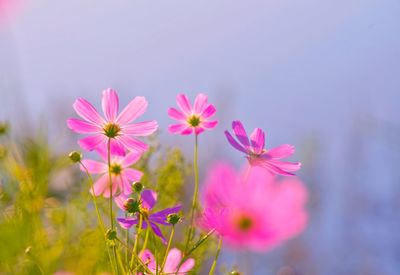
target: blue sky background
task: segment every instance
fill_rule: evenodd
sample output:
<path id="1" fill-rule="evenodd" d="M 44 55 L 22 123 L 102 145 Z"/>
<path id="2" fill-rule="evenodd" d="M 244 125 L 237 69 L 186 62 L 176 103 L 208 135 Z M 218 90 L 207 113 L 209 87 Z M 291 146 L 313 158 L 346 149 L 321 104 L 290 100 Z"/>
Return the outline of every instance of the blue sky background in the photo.
<path id="1" fill-rule="evenodd" d="M 400 162 L 400 0 L 373 0 L 227 1 L 131 1 L 31 0 L 14 20 L 0 27 L 0 87 L 1 99 L 0 118 L 14 121 L 17 129 L 28 121 L 34 125 L 46 120 L 55 141 L 73 147 L 64 119 L 73 114 L 71 106 L 75 98 L 81 96 L 100 106 L 100 90 L 111 86 L 120 92 L 122 106 L 136 95 L 145 95 L 151 104 L 144 118 L 157 118 L 162 129 L 161 140 L 182 146 L 191 158 L 191 141 L 186 138 L 167 135 L 166 128 L 171 121 L 166 115 L 167 108 L 175 104 L 175 95 L 183 91 L 193 98 L 199 92 L 207 93 L 218 108 L 219 128 L 201 136 L 201 145 L 208 149 L 201 153 L 203 168 L 214 159 L 229 158 L 239 166 L 243 159 L 224 141 L 223 132 L 234 118 L 242 120 L 249 130 L 257 126 L 267 131 L 267 146 L 272 147 L 284 143 L 294 144 L 298 149 L 295 158 L 303 162 L 303 168 L 299 175 L 310 188 L 310 226 L 304 235 L 265 255 L 247 255 L 252 274 L 276 274 L 281 267 L 290 266 L 300 274 L 400 274 L 400 217 L 398 213 L 400 189 L 400 178 L 397 173 Z M 238 256 L 225 250 L 223 255 L 229 263 Z"/>

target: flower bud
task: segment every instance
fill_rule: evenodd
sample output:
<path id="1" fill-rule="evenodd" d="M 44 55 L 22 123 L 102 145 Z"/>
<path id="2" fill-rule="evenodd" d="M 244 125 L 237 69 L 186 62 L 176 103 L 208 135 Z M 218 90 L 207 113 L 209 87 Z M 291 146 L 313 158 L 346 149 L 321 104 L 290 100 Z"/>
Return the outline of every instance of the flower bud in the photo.
<path id="1" fill-rule="evenodd" d="M 106 236 L 107 240 L 111 241 L 116 239 L 117 237 L 117 233 L 115 229 L 108 229 L 106 233 Z"/>
<path id="2" fill-rule="evenodd" d="M 70 160 L 75 163 L 80 162 L 82 158 L 82 154 L 80 152 L 76 151 L 72 151 L 69 155 Z"/>
<path id="3" fill-rule="evenodd" d="M 235 271 L 232 271 L 228 274 L 233 275 L 241 275 L 241 273 L 238 273 L 240 272 L 233 270 Z"/>
<path id="4" fill-rule="evenodd" d="M 29 246 L 25 249 L 25 254 L 30 254 L 32 248 L 33 247 Z"/>
<path id="5" fill-rule="evenodd" d="M 136 193 L 140 194 L 144 187 L 142 183 L 138 182 L 135 182 L 132 184 L 132 188 Z"/>
<path id="6" fill-rule="evenodd" d="M 174 225 L 178 223 L 179 221 L 180 223 L 181 217 L 177 214 L 169 214 L 167 217 L 167 222 L 172 225 Z"/>
<path id="7" fill-rule="evenodd" d="M 9 124 L 6 122 L 0 122 L 0 136 L 3 135 L 7 134 L 9 129 Z"/>
<path id="8" fill-rule="evenodd" d="M 126 199 L 123 205 L 124 210 L 129 213 L 135 213 L 140 212 L 140 208 L 141 204 L 140 201 L 136 200 L 132 198 L 127 198 L 129 199 Z"/>

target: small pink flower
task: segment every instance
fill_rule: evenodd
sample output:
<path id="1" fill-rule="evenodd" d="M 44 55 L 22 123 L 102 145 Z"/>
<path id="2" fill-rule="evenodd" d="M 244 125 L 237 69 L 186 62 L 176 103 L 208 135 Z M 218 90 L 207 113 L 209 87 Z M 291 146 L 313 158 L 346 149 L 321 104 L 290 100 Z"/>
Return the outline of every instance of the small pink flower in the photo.
<path id="1" fill-rule="evenodd" d="M 187 273 L 194 268 L 195 263 L 194 259 L 190 258 L 184 262 L 183 262 L 178 271 L 178 266 L 182 258 L 182 254 L 180 250 L 176 248 L 172 248 L 168 253 L 166 261 L 163 270 L 157 270 L 160 272 L 167 274 L 176 274 L 183 275 Z M 162 268 L 157 264 L 153 255 L 149 250 L 145 250 L 140 256 L 141 259 L 147 266 L 151 271 L 155 273 L 157 268 Z M 137 273 L 140 274 L 142 273 Z"/>
<path id="2" fill-rule="evenodd" d="M 274 174 L 289 175 L 294 175 L 292 172 L 299 170 L 302 165 L 298 162 L 294 163 L 281 161 L 280 159 L 291 156 L 294 152 L 294 146 L 287 144 L 282 145 L 268 150 L 264 149 L 265 143 L 265 133 L 259 128 L 255 128 L 250 137 L 250 141 L 245 130 L 241 122 L 239 121 L 233 121 L 231 126 L 236 137 L 239 142 L 236 141 L 228 131 L 224 132 L 230 144 L 236 149 L 244 153 L 245 153 L 250 165 L 263 167 Z"/>
<path id="3" fill-rule="evenodd" d="M 300 233 L 305 228 L 307 221 L 307 214 L 304 208 L 307 198 L 307 192 L 303 185 L 298 179 L 292 178 L 279 181 L 264 169 L 253 166 L 245 177 L 242 173 L 236 173 L 232 167 L 221 162 L 210 169 L 203 194 L 203 214 L 199 222 L 200 226 L 206 230 L 214 229 L 222 238 L 224 243 L 234 248 L 261 252 L 269 250 L 286 240 Z"/>
<path id="4" fill-rule="evenodd" d="M 82 139 L 78 142 L 83 149 L 91 151 L 100 145 L 107 142 L 110 138 L 115 145 L 121 148 L 126 148 L 132 151 L 146 151 L 149 147 L 144 143 L 134 137 L 152 135 L 157 129 L 158 125 L 155 120 L 136 123 L 131 123 L 144 113 L 148 104 L 144 97 L 135 97 L 118 115 L 119 103 L 119 99 L 117 93 L 111 89 L 107 89 L 103 91 L 102 102 L 102 107 L 105 117 L 101 117 L 95 108 L 89 102 L 82 98 L 78 98 L 75 102 L 73 106 L 78 115 L 83 119 L 70 118 L 67 122 L 69 128 L 78 133 L 89 134 L 89 136 Z"/>
<path id="5" fill-rule="evenodd" d="M 205 95 L 200 93 L 195 98 L 194 106 L 192 107 L 186 95 L 184 94 L 180 94 L 176 97 L 176 101 L 181 110 L 181 111 L 174 108 L 169 108 L 168 115 L 179 122 L 178 124 L 174 124 L 169 126 L 169 132 L 175 134 L 188 135 L 194 132 L 196 136 L 201 133 L 206 129 L 212 129 L 217 125 L 218 121 L 214 120 L 208 120 L 215 114 L 216 110 L 215 107 L 207 102 L 209 98 Z"/>
<path id="6" fill-rule="evenodd" d="M 122 151 L 118 150 L 118 147 L 111 146 L 111 168 L 112 192 L 113 198 L 117 192 L 119 192 L 124 195 L 128 195 L 132 193 L 132 183 L 140 180 L 143 174 L 144 173 L 129 167 L 139 160 L 142 154 L 141 152 L 131 152 L 126 154 Z M 105 197 L 110 197 L 110 188 L 108 168 L 108 151 L 105 144 L 101 145 L 103 146 L 96 148 L 104 162 L 102 162 L 86 159 L 82 160 L 82 164 L 86 167 L 89 173 L 94 174 L 101 174 L 100 178 L 94 183 L 94 195 L 97 196 L 103 195 Z M 89 192 L 93 193 L 91 188 Z"/>

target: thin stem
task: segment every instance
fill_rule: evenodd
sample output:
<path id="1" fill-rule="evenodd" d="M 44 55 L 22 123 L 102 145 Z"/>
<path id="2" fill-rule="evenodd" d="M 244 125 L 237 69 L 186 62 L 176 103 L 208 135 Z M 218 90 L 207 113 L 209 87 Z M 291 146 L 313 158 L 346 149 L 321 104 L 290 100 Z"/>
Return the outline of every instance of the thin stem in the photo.
<path id="1" fill-rule="evenodd" d="M 217 263 L 219 256 L 222 245 L 222 238 L 219 238 L 218 246 L 215 258 L 211 267 L 210 272 L 209 270 L 209 275 L 213 275 L 215 271 L 217 264 Z"/>
<path id="2" fill-rule="evenodd" d="M 133 268 L 134 261 L 134 257 L 136 256 L 137 249 L 139 238 L 141 232 L 142 226 L 143 218 L 141 214 L 139 214 L 139 221 L 138 228 L 136 233 L 135 240 L 132 252 L 132 255 L 130 263 L 130 267 Z"/>
<path id="3" fill-rule="evenodd" d="M 171 231 L 169 238 L 167 246 L 164 257 L 160 270 L 162 271 L 160 272 L 163 272 L 166 261 L 171 245 L 174 234 L 175 228 L 173 225 Z"/>
<path id="4" fill-rule="evenodd" d="M 109 189 L 110 193 L 109 202 L 110 220 L 111 228 L 112 230 L 114 228 L 113 215 L 112 201 L 113 197 L 112 191 L 113 187 L 112 181 L 111 164 L 111 138 L 109 138 L 108 141 L 108 165 L 109 183 Z"/>
<path id="5" fill-rule="evenodd" d="M 128 260 L 129 248 L 129 227 L 127 230 L 126 228 L 125 237 L 126 244 L 125 249 L 125 262 L 127 266 L 129 264 Z M 127 213 L 125 213 L 125 220 L 127 217 Z"/>
<path id="6" fill-rule="evenodd" d="M 100 214 L 100 212 L 98 206 L 97 201 L 94 190 L 93 178 L 91 176 L 86 166 L 80 161 L 80 165 L 83 167 L 88 178 L 89 179 L 90 187 L 92 190 L 92 196 L 96 211 L 99 222 L 101 226 L 102 234 L 104 236 L 105 244 L 107 241 L 105 230 L 105 226 Z M 114 274 L 116 273 L 114 263 L 108 246 L 107 245 L 107 250 L 111 266 Z"/>
<path id="7" fill-rule="evenodd" d="M 185 250 L 186 252 L 189 247 L 190 243 L 194 237 L 195 229 L 194 224 L 193 226 L 194 220 L 195 212 L 197 204 L 198 191 L 199 187 L 199 181 L 198 160 L 198 137 L 195 133 L 194 157 L 193 165 L 194 171 L 194 175 L 195 181 L 194 192 L 192 201 L 191 212 L 191 218 L 190 227 L 189 229 L 187 241 L 185 246 Z"/>

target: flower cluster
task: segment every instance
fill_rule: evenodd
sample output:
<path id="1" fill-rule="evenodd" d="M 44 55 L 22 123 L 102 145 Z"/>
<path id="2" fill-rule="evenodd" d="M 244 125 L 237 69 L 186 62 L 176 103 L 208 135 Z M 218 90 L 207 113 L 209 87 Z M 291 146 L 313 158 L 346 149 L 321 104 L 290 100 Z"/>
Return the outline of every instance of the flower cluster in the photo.
<path id="1" fill-rule="evenodd" d="M 241 122 L 236 120 L 232 122 L 233 135 L 225 130 L 226 139 L 233 147 L 246 155 L 247 168 L 238 172 L 227 163 L 218 163 L 209 170 L 201 200 L 202 211 L 198 211 L 199 170 L 198 165 L 198 139 L 200 134 L 217 126 L 218 121 L 212 118 L 216 112 L 214 105 L 209 103 L 206 95 L 198 93 L 192 105 L 186 95 L 180 94 L 175 98 L 179 109 L 169 108 L 168 115 L 178 122 L 168 127 L 169 133 L 195 136 L 194 156 L 194 192 L 191 207 L 191 218 L 183 221 L 188 226 L 184 251 L 171 247 L 176 225 L 182 221 L 180 214 L 182 208 L 180 204 L 156 211 L 157 193 L 139 183 L 144 173 L 132 167 L 142 156 L 149 146 L 138 138 L 152 135 L 159 128 L 156 120 L 135 122 L 146 110 L 148 103 L 144 97 L 135 97 L 119 114 L 119 99 L 117 93 L 111 89 L 103 90 L 102 105 L 104 116 L 100 115 L 94 106 L 84 99 L 80 98 L 72 105 L 80 118 L 71 118 L 67 120 L 68 127 L 77 133 L 87 134 L 77 142 L 83 150 L 96 152 L 101 160 L 83 159 L 79 152 L 70 153 L 71 160 L 80 164 L 81 169 L 87 173 L 89 178 L 93 175 L 97 175 L 97 179 L 90 187 L 100 223 L 103 228 L 109 248 L 110 263 L 114 273 L 145 274 L 186 274 L 194 268 L 195 262 L 191 256 L 195 250 L 215 233 L 219 241 L 218 251 L 208 274 L 214 273 L 222 243 L 234 248 L 258 251 L 266 251 L 302 231 L 306 224 L 307 216 L 304 206 L 307 196 L 306 190 L 300 181 L 294 177 L 278 181 L 277 176 L 294 176 L 294 172 L 300 169 L 300 163 L 282 161 L 294 153 L 294 146 L 286 144 L 270 149 L 265 149 L 265 133 L 258 127 L 248 136 Z M 110 229 L 106 229 L 96 202 L 98 195 L 109 199 Z M 114 227 L 113 203 L 125 214 L 117 218 L 120 229 L 125 230 L 127 239 L 124 244 L 119 237 L 119 229 Z M 151 233 L 166 247 L 161 258 L 156 244 L 152 244 L 154 256 L 147 246 Z M 134 242 L 130 241 L 129 232 L 134 227 Z M 170 227 L 170 235 L 167 239 L 162 231 Z M 197 228 L 208 231 L 205 235 L 198 235 Z M 125 261 L 118 255 L 125 247 Z M 132 247 L 131 258 L 127 253 Z M 197 235 L 200 239 L 195 242 Z"/>

